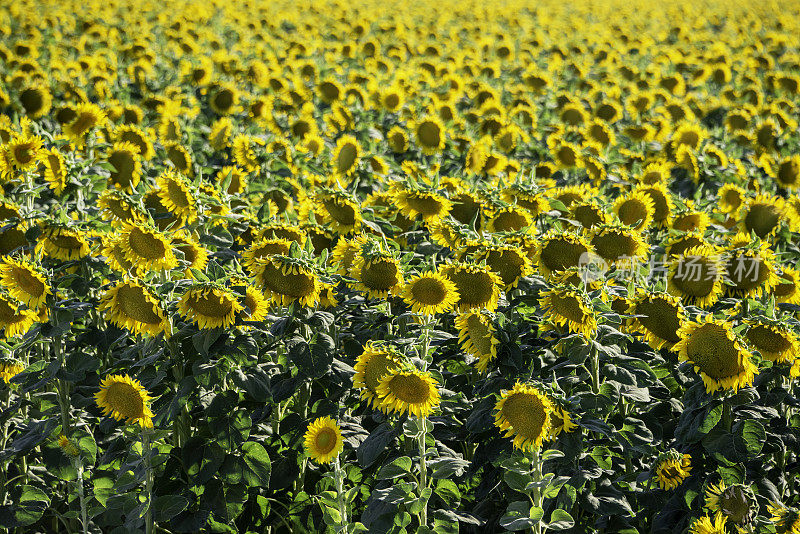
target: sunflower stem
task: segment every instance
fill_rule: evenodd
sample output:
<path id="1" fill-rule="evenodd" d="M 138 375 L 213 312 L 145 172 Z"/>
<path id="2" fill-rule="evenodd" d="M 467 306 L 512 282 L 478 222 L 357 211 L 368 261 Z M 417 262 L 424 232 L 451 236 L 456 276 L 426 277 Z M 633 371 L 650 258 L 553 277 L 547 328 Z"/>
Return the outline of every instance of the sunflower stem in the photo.
<path id="1" fill-rule="evenodd" d="M 146 534 L 153 534 L 154 530 L 154 525 L 152 509 L 153 475 L 150 441 L 150 432 L 147 428 L 142 428 L 142 434 L 143 454 L 146 473 L 146 493 L 147 505 L 145 517 L 145 524 Z"/>
<path id="2" fill-rule="evenodd" d="M 599 374 L 599 354 L 596 348 L 593 346 L 590 352 L 591 380 L 591 386 L 593 394 L 599 394 L 600 377 Z"/>
<path id="3" fill-rule="evenodd" d="M 428 486 L 427 477 L 426 454 L 426 439 L 427 429 L 426 425 L 427 421 L 424 417 L 418 417 L 418 421 L 420 425 L 419 442 L 419 458 L 420 478 L 419 487 L 420 499 L 422 503 L 420 514 L 420 526 L 427 526 L 427 510 L 428 498 L 426 492 Z"/>
<path id="4" fill-rule="evenodd" d="M 532 491 L 534 505 L 538 508 L 542 508 L 542 494 L 538 484 L 542 479 L 542 466 L 538 448 L 533 448 L 531 462 L 533 478 L 536 484 Z M 532 528 L 533 534 L 541 534 L 541 522 L 537 522 Z"/>
<path id="5" fill-rule="evenodd" d="M 84 487 L 83 472 L 83 466 L 80 458 L 74 458 L 73 463 L 77 473 L 77 477 L 76 481 L 78 493 L 80 509 L 82 530 L 83 534 L 88 534 L 88 521 Z"/>
<path id="6" fill-rule="evenodd" d="M 348 523 L 347 516 L 347 508 L 344 500 L 343 483 L 343 471 L 341 467 L 338 455 L 334 459 L 334 472 L 337 496 L 338 506 L 340 514 L 340 520 L 337 526 L 337 532 L 347 532 L 347 527 Z"/>

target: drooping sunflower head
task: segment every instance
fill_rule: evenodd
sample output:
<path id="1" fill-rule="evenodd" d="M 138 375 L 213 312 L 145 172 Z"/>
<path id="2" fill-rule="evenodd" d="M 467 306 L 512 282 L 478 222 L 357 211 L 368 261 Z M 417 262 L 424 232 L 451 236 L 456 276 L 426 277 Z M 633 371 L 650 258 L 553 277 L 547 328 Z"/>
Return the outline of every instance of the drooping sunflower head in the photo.
<path id="1" fill-rule="evenodd" d="M 4 358 L 0 360 L 0 380 L 4 381 L 8 385 L 12 378 L 24 370 L 24 366 L 19 361 L 9 358 Z"/>
<path id="2" fill-rule="evenodd" d="M 360 395 L 370 403 L 374 408 L 378 408 L 379 400 L 377 393 L 381 378 L 391 371 L 402 366 L 403 358 L 391 345 L 381 342 L 371 341 L 366 344 L 362 353 L 357 359 L 354 369 L 353 386 L 361 391 Z"/>
<path id="3" fill-rule="evenodd" d="M 705 500 L 704 507 L 713 513 L 720 513 L 735 525 L 747 525 L 752 521 L 757 512 L 757 505 L 755 497 L 749 487 L 741 484 L 727 485 L 721 480 L 718 484 L 707 484 L 704 494 Z"/>
<path id="4" fill-rule="evenodd" d="M 720 390 L 735 390 L 752 384 L 754 377 L 759 372 L 752 360 L 750 352 L 744 348 L 728 323 L 717 320 L 709 315 L 699 320 L 685 323 L 677 333 L 681 339 L 673 348 L 679 355 L 680 361 L 688 361 L 694 366 L 694 370 L 703 378 L 708 394 Z"/>
<path id="5" fill-rule="evenodd" d="M 274 304 L 281 306 L 286 306 L 296 301 L 303 306 L 311 307 L 318 303 L 322 285 L 318 276 L 310 264 L 304 260 L 277 254 L 273 254 L 256 261 L 254 268 L 256 281 Z"/>
<path id="6" fill-rule="evenodd" d="M 110 189 L 103 192 L 100 196 L 97 201 L 98 206 L 103 214 L 111 218 L 112 223 L 122 223 L 133 224 L 144 220 L 144 215 L 131 198 L 120 191 Z"/>
<path id="7" fill-rule="evenodd" d="M 630 332 L 636 331 L 642 333 L 649 344 L 656 350 L 663 348 L 671 349 L 680 339 L 678 333 L 685 320 L 685 314 L 679 297 L 665 293 L 655 292 L 642 292 L 635 298 L 627 311 L 632 317 L 628 320 Z"/>
<path id="8" fill-rule="evenodd" d="M 242 309 L 239 315 L 244 321 L 254 322 L 263 321 L 269 310 L 269 302 L 262 291 L 246 282 L 242 279 L 232 279 L 230 285 L 240 296 L 240 302 Z"/>
<path id="9" fill-rule="evenodd" d="M 3 337 L 7 339 L 24 336 L 35 322 L 39 319 L 39 315 L 36 310 L 21 306 L 21 303 L 4 293 L 0 293 L 0 326 L 3 330 Z"/>
<path id="10" fill-rule="evenodd" d="M 186 178 L 181 175 L 171 171 L 165 171 L 157 178 L 156 183 L 158 188 L 157 193 L 161 201 L 162 205 L 182 221 L 186 223 L 190 223 L 197 219 L 197 203 L 194 195 Z"/>
<path id="11" fill-rule="evenodd" d="M 447 216 L 452 207 L 451 201 L 436 191 L 412 187 L 404 187 L 397 185 L 391 188 L 393 200 L 399 208 L 401 214 L 412 220 L 416 219 L 420 217 L 426 222 L 431 223 L 442 219 Z"/>
<path id="12" fill-rule="evenodd" d="M 39 309 L 44 303 L 47 297 L 53 294 L 42 269 L 29 260 L 22 256 L 17 257 L 5 256 L 0 261 L 0 286 L 7 290 L 12 297 L 24 303 L 28 308 Z"/>
<path id="13" fill-rule="evenodd" d="M 47 224 L 44 229 L 41 237 L 36 246 L 37 253 L 44 254 L 53 259 L 65 261 L 78 260 L 88 255 L 90 251 L 90 245 L 85 233 L 79 230 L 55 224 Z"/>
<path id="14" fill-rule="evenodd" d="M 406 303 L 411 307 L 413 312 L 425 315 L 432 315 L 450 312 L 459 299 L 459 294 L 455 284 L 439 272 L 429 272 L 414 276 L 406 281 L 401 291 L 402 296 Z"/>
<path id="15" fill-rule="evenodd" d="M 145 428 L 153 428 L 152 419 L 154 415 L 150 408 L 151 397 L 148 392 L 139 381 L 127 375 L 108 375 L 101 382 L 100 389 L 95 395 L 95 401 L 105 415 L 110 416 L 117 420 L 124 421 L 128 424 L 139 424 Z"/>
<path id="16" fill-rule="evenodd" d="M 237 314 L 243 310 L 243 306 L 239 302 L 237 295 L 230 290 L 214 283 L 199 283 L 190 287 L 181 298 L 178 303 L 178 311 L 189 320 L 193 322 L 202 330 L 208 330 L 218 328 L 227 328 L 233 325 Z"/>
<path id="17" fill-rule="evenodd" d="M 536 217 L 549 210 L 549 203 L 542 193 L 535 188 L 519 183 L 505 188 L 501 191 L 500 196 L 503 200 L 511 204 L 516 204 L 529 211 L 531 216 Z"/>
<path id="18" fill-rule="evenodd" d="M 745 335 L 745 337 L 749 345 L 758 351 L 762 358 L 779 363 L 791 363 L 800 356 L 800 338 L 789 328 L 779 321 L 762 317 L 760 318 L 751 318 L 744 321 L 750 326 Z"/>
<path id="19" fill-rule="evenodd" d="M 553 230 L 542 236 L 536 254 L 535 261 L 542 275 L 549 277 L 571 267 L 577 267 L 580 263 L 582 257 L 586 257 L 591 251 L 591 246 L 585 238 L 575 233 L 564 233 Z"/>
<path id="20" fill-rule="evenodd" d="M 155 336 L 162 332 L 170 334 L 167 330 L 169 324 L 157 299 L 142 283 L 134 280 L 124 280 L 107 290 L 99 306 L 99 311 L 105 311 L 106 319 L 121 328 L 126 328 L 135 334 Z"/>
<path id="21" fill-rule="evenodd" d="M 342 234 L 349 234 L 359 230 L 362 219 L 361 209 L 357 199 L 341 190 L 327 190 L 319 193 L 313 197 L 313 205 L 315 214 L 321 215 L 323 222 L 330 225 L 333 230 Z"/>
<path id="22" fill-rule="evenodd" d="M 4 146 L 7 161 L 15 168 L 22 171 L 33 169 L 44 155 L 43 150 L 43 141 L 39 136 L 32 135 L 17 134 Z"/>
<path id="23" fill-rule="evenodd" d="M 373 242 L 367 242 L 355 256 L 348 275 L 356 280 L 352 285 L 354 289 L 365 292 L 369 298 L 387 298 L 390 293 L 397 294 L 403 283 L 403 274 L 399 262 L 394 256 L 375 247 Z"/>
<path id="24" fill-rule="evenodd" d="M 459 334 L 459 341 L 466 352 L 478 359 L 475 365 L 479 373 L 485 373 L 489 363 L 497 357 L 497 346 L 500 342 L 495 335 L 495 329 L 491 317 L 483 312 L 467 312 L 458 316 L 455 321 Z"/>
<path id="25" fill-rule="evenodd" d="M 594 228 L 590 238 L 590 243 L 598 255 L 610 264 L 617 264 L 626 262 L 646 254 L 649 248 L 645 240 L 639 232 L 619 224 L 614 225 L 603 225 Z"/>
<path id="26" fill-rule="evenodd" d="M 737 212 L 745 201 L 746 199 L 746 191 L 741 187 L 732 183 L 726 183 L 718 190 L 718 206 L 723 212 L 729 214 Z"/>
<path id="27" fill-rule="evenodd" d="M 677 488 L 684 480 L 690 476 L 691 467 L 691 456 L 687 454 L 682 454 L 672 449 L 659 455 L 652 472 L 662 490 L 668 490 Z"/>
<path id="28" fill-rule="evenodd" d="M 533 218 L 529 211 L 519 206 L 512 206 L 514 205 L 495 210 L 487 216 L 486 227 L 487 231 L 492 232 L 511 232 L 520 231 L 527 228 L 533 224 Z"/>
<path id="29" fill-rule="evenodd" d="M 307 455 L 320 464 L 329 463 L 343 451 L 343 446 L 344 442 L 342 437 L 341 430 L 336 422 L 331 418 L 327 416 L 316 419 L 310 424 L 304 436 L 304 447 Z"/>
<path id="30" fill-rule="evenodd" d="M 672 259 L 669 264 L 668 281 L 668 292 L 679 297 L 684 301 L 702 307 L 710 307 L 719 299 L 723 291 L 723 283 L 724 267 L 719 250 L 714 247 L 701 245 L 687 249 L 685 253 Z"/>
<path id="31" fill-rule="evenodd" d="M 445 147 L 446 135 L 446 129 L 441 120 L 434 116 L 429 116 L 417 121 L 414 128 L 417 142 L 422 150 L 424 154 L 432 155 L 442 151 Z"/>
<path id="32" fill-rule="evenodd" d="M 795 154 L 795 155 L 785 157 L 778 165 L 775 177 L 776 181 L 783 187 L 790 190 L 794 190 L 800 187 L 800 155 Z"/>
<path id="33" fill-rule="evenodd" d="M 463 312 L 471 310 L 479 311 L 483 309 L 493 312 L 497 307 L 501 293 L 502 281 L 498 275 L 488 266 L 469 263 L 453 263 L 442 268 L 442 272 L 456 287 L 460 298 L 456 304 L 456 310 Z"/>
<path id="34" fill-rule="evenodd" d="M 613 206 L 613 211 L 617 216 L 621 223 L 641 231 L 646 230 L 652 222 L 655 214 L 655 205 L 651 196 L 639 190 L 620 196 Z"/>
<path id="35" fill-rule="evenodd" d="M 55 149 L 45 149 L 41 154 L 39 168 L 39 174 L 45 181 L 56 196 L 61 196 L 66 186 L 67 173 L 66 160 L 63 154 L 59 151 Z"/>
<path id="36" fill-rule="evenodd" d="M 553 441 L 562 433 L 571 433 L 579 426 L 573 422 L 572 417 L 564 402 L 548 394 L 548 397 L 553 407 L 550 417 L 550 425 L 548 430 L 548 434 L 544 441 Z"/>
<path id="37" fill-rule="evenodd" d="M 541 293 L 540 304 L 545 311 L 544 317 L 546 321 L 542 326 L 543 331 L 547 329 L 552 325 L 562 326 L 572 333 L 580 333 L 587 337 L 592 337 L 597 328 L 597 320 L 596 313 L 591 307 L 583 293 L 570 286 L 557 286 L 550 290 Z"/>
<path id="38" fill-rule="evenodd" d="M 766 243 L 760 243 L 756 240 L 743 247 L 735 247 L 725 255 L 726 285 L 727 290 L 731 295 L 743 297 L 750 296 L 758 296 L 764 293 L 769 293 L 780 282 L 780 277 L 777 273 L 778 263 L 773 252 Z M 748 236 L 742 236 L 749 239 Z"/>
<path id="39" fill-rule="evenodd" d="M 132 264 L 137 272 L 141 273 L 152 270 L 169 270 L 177 266 L 177 260 L 169 238 L 158 230 L 144 223 L 126 225 L 119 235 L 119 246 L 124 253 L 126 260 Z"/>
<path id="40" fill-rule="evenodd" d="M 258 261 L 274 254 L 284 255 L 288 255 L 291 247 L 291 241 L 281 238 L 264 238 L 252 243 L 249 248 L 242 253 L 243 264 L 248 270 L 253 271 Z"/>
<path id="41" fill-rule="evenodd" d="M 532 263 L 521 247 L 509 244 L 507 245 L 489 245 L 478 250 L 475 258 L 479 261 L 485 261 L 487 265 L 500 277 L 503 289 L 507 291 L 516 287 L 522 278 L 529 275 L 533 271 Z"/>
<path id="42" fill-rule="evenodd" d="M 341 175 L 348 176 L 355 172 L 360 161 L 363 150 L 360 144 L 356 138 L 350 135 L 345 135 L 338 139 L 331 160 L 331 166 L 334 173 Z"/>
<path id="43" fill-rule="evenodd" d="M 782 267 L 782 271 L 779 275 L 780 279 L 774 288 L 772 294 L 774 295 L 776 302 L 794 304 L 800 304 L 800 273 L 791 267 Z"/>
<path id="44" fill-rule="evenodd" d="M 410 414 L 422 418 L 427 418 L 440 403 L 441 399 L 437 381 L 427 372 L 401 366 L 390 370 L 380 378 L 376 391 L 378 399 L 378 407 L 386 413 L 393 412 L 404 414 Z"/>
<path id="45" fill-rule="evenodd" d="M 517 382 L 512 389 L 504 392 L 495 407 L 495 424 L 501 431 L 505 431 L 507 437 L 513 437 L 513 444 L 515 448 L 530 451 L 539 449 L 548 435 L 551 425 L 551 417 L 554 410 L 554 406 L 548 397 L 534 386 Z"/>
<path id="46" fill-rule="evenodd" d="M 745 202 L 740 209 L 739 214 L 739 218 L 742 229 L 748 234 L 755 233 L 759 238 L 763 239 L 776 233 L 781 223 L 786 218 L 785 202 L 779 197 L 774 197 L 764 194 L 759 194 L 752 200 Z"/>
<path id="47" fill-rule="evenodd" d="M 100 107 L 95 104 L 83 102 L 78 104 L 74 109 L 75 116 L 64 128 L 64 133 L 72 139 L 81 140 L 94 128 L 101 128 L 107 121 L 107 117 L 104 111 Z"/>
<path id="48" fill-rule="evenodd" d="M 800 533 L 800 511 L 794 508 L 787 507 L 779 502 L 773 502 L 767 506 L 768 511 L 771 515 L 771 520 L 775 528 L 777 534 L 796 534 Z"/>
<path id="49" fill-rule="evenodd" d="M 208 262 L 208 251 L 198 242 L 196 238 L 186 231 L 180 231 L 173 234 L 171 241 L 176 260 L 182 263 L 185 267 L 183 275 L 187 277 L 193 277 L 191 271 L 192 269 L 200 271 L 204 270 Z"/>
<path id="50" fill-rule="evenodd" d="M 140 148 L 135 144 L 131 142 L 120 141 L 113 144 L 108 150 L 106 154 L 106 160 L 114 169 L 110 171 L 109 180 L 109 187 L 117 188 L 130 193 L 138 186 L 142 173 L 142 158 L 140 154 Z"/>

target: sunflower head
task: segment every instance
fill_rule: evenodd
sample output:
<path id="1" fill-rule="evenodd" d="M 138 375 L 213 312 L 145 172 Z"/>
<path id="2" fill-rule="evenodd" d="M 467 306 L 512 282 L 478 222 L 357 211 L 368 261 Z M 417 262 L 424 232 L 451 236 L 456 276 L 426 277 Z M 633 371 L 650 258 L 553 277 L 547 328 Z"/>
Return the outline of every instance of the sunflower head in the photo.
<path id="1" fill-rule="evenodd" d="M 514 448 L 531 451 L 540 448 L 547 437 L 551 427 L 551 418 L 554 410 L 554 406 L 548 397 L 534 386 L 517 382 L 512 389 L 504 392 L 495 407 L 495 425 L 502 431 L 506 431 L 506 437 L 513 437 Z"/>
<path id="2" fill-rule="evenodd" d="M 645 240 L 640 233 L 622 225 L 604 225 L 593 228 L 590 239 L 590 243 L 598 255 L 610 264 L 624 263 L 634 258 L 644 256 L 649 248 Z"/>
<path id="3" fill-rule="evenodd" d="M 354 369 L 353 386 L 361 391 L 360 396 L 364 398 L 374 407 L 378 407 L 379 399 L 377 392 L 381 378 L 389 372 L 403 365 L 403 357 L 388 344 L 381 342 L 371 341 L 366 344 L 362 353 L 357 359 Z"/>
<path id="4" fill-rule="evenodd" d="M 398 367 L 390 370 L 380 378 L 376 391 L 378 398 L 378 407 L 386 413 L 393 412 L 404 414 L 410 414 L 422 418 L 428 417 L 441 401 L 437 382 L 428 372 L 420 371 L 414 368 Z"/>
<path id="5" fill-rule="evenodd" d="M 233 325 L 237 314 L 243 311 L 243 307 L 240 303 L 237 295 L 230 290 L 214 283 L 200 283 L 194 285 L 187 290 L 178 302 L 178 311 L 189 320 L 196 323 L 199 328 L 203 330 L 219 328 L 227 328 Z"/>
<path id="6" fill-rule="evenodd" d="M 703 378 L 708 394 L 719 390 L 735 390 L 752 384 L 754 377 L 758 373 L 758 369 L 752 361 L 751 353 L 742 345 L 729 324 L 707 316 L 698 321 L 688 322 L 683 325 L 678 332 L 680 340 L 673 348 L 679 355 L 680 361 L 686 361 L 692 364 L 696 373 Z"/>
<path id="7" fill-rule="evenodd" d="M 455 321 L 459 334 L 459 341 L 466 352 L 477 358 L 476 367 L 480 373 L 485 373 L 489 363 L 497 357 L 497 346 L 500 342 L 495 335 L 496 330 L 489 315 L 483 312 L 466 312 L 458 316 Z"/>
<path id="8" fill-rule="evenodd" d="M 502 283 L 502 287 L 507 291 L 516 287 L 522 278 L 529 275 L 533 270 L 531 261 L 521 247 L 509 244 L 505 245 L 492 245 L 484 247 L 478 251 L 476 258 L 480 261 L 485 261 L 487 265 L 500 277 Z"/>
<path id="9" fill-rule="evenodd" d="M 716 303 L 722 294 L 724 266 L 718 249 L 708 246 L 697 246 L 687 250 L 680 256 L 673 258 L 669 264 L 668 279 L 668 293 L 681 297 L 684 301 L 695 304 L 701 307 L 708 307 Z"/>
<path id="10" fill-rule="evenodd" d="M 313 306 L 317 304 L 322 286 L 318 276 L 312 266 L 306 261 L 301 258 L 293 258 L 284 255 L 274 254 L 257 261 L 254 268 L 256 280 L 273 303 L 281 306 L 285 306 L 297 301 L 303 306 Z"/>
<path id="11" fill-rule="evenodd" d="M 570 333 L 580 333 L 587 337 L 592 337 L 597 328 L 596 314 L 587 301 L 583 293 L 570 286 L 557 286 L 552 289 L 541 293 L 540 304 L 545 311 L 544 317 L 547 322 L 542 324 L 542 329 L 546 330 L 551 325 L 564 326 Z"/>
<path id="12" fill-rule="evenodd" d="M 400 213 L 411 220 L 421 218 L 426 222 L 433 222 L 441 219 L 447 216 L 452 207 L 451 201 L 435 191 L 412 187 L 402 187 L 398 185 L 392 188 L 393 200 L 400 209 Z"/>
<path id="13" fill-rule="evenodd" d="M 134 280 L 124 280 L 107 290 L 99 306 L 99 311 L 105 311 L 107 320 L 121 328 L 126 328 L 135 334 L 157 335 L 162 332 L 171 333 L 167 331 L 169 323 L 166 319 L 159 303 L 155 296 L 142 284 Z"/>
<path id="14" fill-rule="evenodd" d="M 317 419 L 310 424 L 304 436 L 304 446 L 307 455 L 318 463 L 322 464 L 329 463 L 343 451 L 343 441 L 341 430 L 336 422 L 331 418 L 326 416 Z"/>
<path id="15" fill-rule="evenodd" d="M 170 270 L 178 265 L 170 239 L 163 233 L 145 223 L 127 224 L 119 234 L 119 245 L 125 256 L 126 260 L 133 265 L 137 273 L 142 273 L 152 270 Z"/>
<path id="16" fill-rule="evenodd" d="M 797 509 L 788 507 L 779 502 L 775 502 L 768 505 L 767 509 L 771 516 L 771 521 L 775 528 L 777 534 L 797 534 L 800 530 L 800 513 Z"/>
<path id="17" fill-rule="evenodd" d="M 485 309 L 493 312 L 497 307 L 501 293 L 502 281 L 498 275 L 488 266 L 469 263 L 454 263 L 446 266 L 442 269 L 442 273 L 454 284 L 459 294 L 459 299 L 455 306 L 459 311 L 478 310 Z"/>
<path id="18" fill-rule="evenodd" d="M 95 394 L 95 401 L 105 415 L 109 415 L 118 420 L 124 421 L 129 424 L 139 423 L 143 428 L 153 428 L 152 418 L 154 415 L 149 407 L 151 399 L 148 392 L 139 381 L 126 375 L 108 375 L 101 382 L 99 392 Z"/>
<path id="19" fill-rule="evenodd" d="M 459 294 L 455 284 L 439 272 L 431 272 L 417 275 L 406 281 L 401 292 L 404 300 L 411 307 L 413 312 L 425 315 L 431 315 L 449 312 L 459 300 Z"/>
<path id="20" fill-rule="evenodd" d="M 654 467 L 653 473 L 661 489 L 668 490 L 677 488 L 685 479 L 689 477 L 691 469 L 691 456 L 687 454 L 682 454 L 677 451 L 672 449 L 659 455 Z"/>
<path id="21" fill-rule="evenodd" d="M 756 514 L 758 509 L 755 497 L 749 487 L 741 484 L 727 485 L 722 481 L 717 484 L 707 484 L 704 495 L 705 499 L 704 507 L 713 513 L 722 513 L 728 520 L 737 525 L 745 525 L 750 523 Z"/>
<path id="22" fill-rule="evenodd" d="M 620 197 L 613 206 L 613 211 L 617 216 L 620 222 L 637 230 L 644 230 L 648 228 L 652 222 L 655 214 L 655 206 L 651 196 L 641 191 L 634 191 Z"/>
<path id="23" fill-rule="evenodd" d="M 642 292 L 633 301 L 627 311 L 632 316 L 629 320 L 629 328 L 632 332 L 637 331 L 643 334 L 648 343 L 656 350 L 663 348 L 671 349 L 680 339 L 678 333 L 685 320 L 685 314 L 679 297 L 660 292 Z"/>
<path id="24" fill-rule="evenodd" d="M 575 233 L 564 233 L 553 230 L 542 236 L 536 253 L 535 262 L 543 275 L 549 277 L 571 267 L 578 267 L 582 258 L 591 253 L 591 246 L 585 238 Z"/>
<path id="25" fill-rule="evenodd" d="M 395 294 L 399 291 L 403 283 L 403 274 L 398 260 L 392 255 L 382 250 L 375 241 L 366 241 L 354 259 L 349 274 L 356 282 L 352 284 L 355 289 L 365 292 L 369 298 L 387 298 L 390 293 Z"/>
<path id="26" fill-rule="evenodd" d="M 749 326 L 745 336 L 749 345 L 758 351 L 762 358 L 779 363 L 791 363 L 800 356 L 800 339 L 793 331 L 778 320 L 764 318 L 750 318 L 745 321 Z"/>
<path id="27" fill-rule="evenodd" d="M 8 358 L 0 359 L 0 379 L 7 384 L 9 384 L 12 378 L 24 370 L 24 366 L 16 360 Z"/>
<path id="28" fill-rule="evenodd" d="M 35 309 L 40 308 L 48 296 L 53 294 L 44 273 L 41 268 L 22 256 L 15 258 L 7 255 L 0 260 L 0 285 L 8 291 L 11 296 L 24 303 L 28 308 Z"/>
<path id="29" fill-rule="evenodd" d="M 156 183 L 158 188 L 157 193 L 163 206 L 183 222 L 190 223 L 197 219 L 197 203 L 194 194 L 191 190 L 187 179 L 180 174 L 170 171 L 166 171 L 157 178 Z"/>
<path id="30" fill-rule="evenodd" d="M 786 214 L 785 203 L 780 197 L 772 197 L 768 195 L 760 194 L 753 199 L 747 202 L 740 208 L 739 217 L 740 223 L 743 230 L 746 234 L 755 233 L 757 237 L 763 239 L 775 234 Z"/>

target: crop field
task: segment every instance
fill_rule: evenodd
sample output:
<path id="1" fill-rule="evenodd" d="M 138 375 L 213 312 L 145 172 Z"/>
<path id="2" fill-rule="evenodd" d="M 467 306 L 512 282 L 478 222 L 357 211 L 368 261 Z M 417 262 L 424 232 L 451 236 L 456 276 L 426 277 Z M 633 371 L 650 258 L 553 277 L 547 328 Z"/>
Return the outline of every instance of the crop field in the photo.
<path id="1" fill-rule="evenodd" d="M 12 533 L 225 533 L 258 534 L 324 533 L 800 534 L 800 267 L 800 5 L 799 1 L 433 0 L 21 0 L 0 5 L 0 531 Z"/>

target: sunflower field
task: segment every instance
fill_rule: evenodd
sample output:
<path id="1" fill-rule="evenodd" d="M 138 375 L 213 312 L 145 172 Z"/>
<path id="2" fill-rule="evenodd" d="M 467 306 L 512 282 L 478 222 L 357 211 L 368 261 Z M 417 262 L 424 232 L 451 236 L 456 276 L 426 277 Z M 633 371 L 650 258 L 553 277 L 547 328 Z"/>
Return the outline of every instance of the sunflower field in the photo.
<path id="1" fill-rule="evenodd" d="M 800 534 L 800 268 L 800 4 L 797 0 L 662 2 L 642 0 L 440 0 L 62 0 L 21 0 L 0 5 L 0 528 L 10 533 L 496 533 Z"/>

